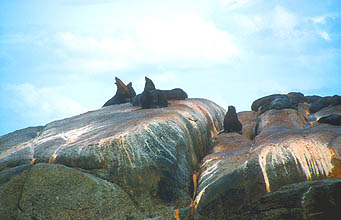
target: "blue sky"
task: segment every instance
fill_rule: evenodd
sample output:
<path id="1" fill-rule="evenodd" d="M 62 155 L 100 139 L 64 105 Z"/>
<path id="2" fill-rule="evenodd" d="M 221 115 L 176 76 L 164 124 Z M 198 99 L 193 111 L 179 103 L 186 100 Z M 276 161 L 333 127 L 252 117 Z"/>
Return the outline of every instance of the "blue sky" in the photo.
<path id="1" fill-rule="evenodd" d="M 250 110 L 251 103 L 257 98 L 274 93 L 287 93 L 293 91 L 300 91 L 307 95 L 341 95 L 341 2 L 337 0 L 286 0 L 176 0 L 168 1 L 156 0 L 132 1 L 114 0 L 2 0 L 0 7 L 0 135 L 29 126 L 43 125 L 49 122 L 99 108 L 115 94 L 114 76 L 118 77 L 125 83 L 132 81 L 137 94 L 142 91 L 144 84 L 144 75 L 150 77 L 159 89 L 183 88 L 191 98 L 207 98 L 226 108 L 230 105 L 235 105 L 238 111 Z"/>

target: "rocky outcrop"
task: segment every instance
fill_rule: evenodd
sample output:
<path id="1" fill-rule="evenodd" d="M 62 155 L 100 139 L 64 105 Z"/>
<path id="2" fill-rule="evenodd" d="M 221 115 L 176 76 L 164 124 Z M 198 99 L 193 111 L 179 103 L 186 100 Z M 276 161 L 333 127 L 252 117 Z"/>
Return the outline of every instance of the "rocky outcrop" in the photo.
<path id="1" fill-rule="evenodd" d="M 251 105 L 254 111 L 238 112 L 238 118 L 242 125 L 242 133 L 222 132 L 225 110 L 210 101 L 202 99 L 189 99 L 178 101 L 172 101 L 167 108 L 145 109 L 127 104 L 114 105 L 73 117 L 50 123 L 43 127 L 29 128 L 0 137 L 0 219 L 49 219 L 90 219 L 95 216 L 101 219 L 233 219 L 250 219 L 254 220 L 269 219 L 339 219 L 337 212 L 341 207 L 341 127 L 339 121 L 341 110 L 337 96 L 326 97 L 306 96 L 300 93 L 270 95 L 257 100 Z M 315 111 L 314 105 L 323 102 L 324 107 Z"/>
<path id="2" fill-rule="evenodd" d="M 134 219 L 144 217 L 136 207 L 133 201 L 128 194 L 115 184 L 62 165 L 55 165 L 40 163 L 33 166 L 27 166 L 18 173 L 7 182 L 0 185 L 0 218 L 3 219 L 123 219 L 122 215 L 127 219 Z"/>
<path id="3" fill-rule="evenodd" d="M 0 153 L 0 176 L 7 180 L 0 183 L 1 203 L 4 207 L 0 212 L 0 216 L 20 216 L 20 219 L 45 218 L 56 215 L 58 219 L 87 219 L 83 216 L 93 216 L 97 213 L 105 219 L 140 219 L 161 216 L 172 218 L 175 207 L 183 207 L 190 204 L 192 195 L 192 174 L 198 167 L 202 158 L 207 154 L 210 138 L 222 129 L 222 122 L 225 112 L 222 108 L 210 101 L 202 99 L 189 99 L 185 101 L 172 101 L 171 107 L 157 109 L 143 110 L 130 104 L 112 105 L 101 109 L 47 124 L 42 130 L 23 141 L 15 141 L 9 138 L 2 138 L 2 146 L 9 146 Z M 11 135 L 20 139 L 21 135 Z M 25 169 L 18 169 L 24 165 Z"/>
<path id="4" fill-rule="evenodd" d="M 212 138 L 211 152 L 203 160 L 199 169 L 196 196 L 194 203 L 194 207 L 197 213 L 201 215 L 203 219 L 325 219 L 318 217 L 325 216 L 330 217 L 329 208 L 335 210 L 341 207 L 341 202 L 334 203 L 320 212 L 318 208 L 310 208 L 308 212 L 301 200 L 303 195 L 308 196 L 307 192 L 310 186 L 317 185 L 321 186 L 317 191 L 325 191 L 325 200 L 335 201 L 336 195 L 341 189 L 340 181 L 341 173 L 341 127 L 329 124 L 322 124 L 321 119 L 326 118 L 333 118 L 341 113 L 340 106 L 331 104 L 315 113 L 309 111 L 311 104 L 304 102 L 305 96 L 296 93 L 293 95 L 274 95 L 262 98 L 253 103 L 253 107 L 256 111 L 239 113 L 238 117 L 246 129 L 242 135 L 235 133 L 228 134 L 224 133 Z M 309 202 L 314 207 L 320 203 L 315 195 Z M 331 185 L 331 192 L 328 187 L 322 187 L 324 183 Z M 295 189 L 296 184 L 304 184 L 300 189 Z M 282 187 L 293 184 L 289 190 Z M 289 206 L 297 210 L 290 210 Z M 275 197 L 281 195 L 279 199 Z"/>

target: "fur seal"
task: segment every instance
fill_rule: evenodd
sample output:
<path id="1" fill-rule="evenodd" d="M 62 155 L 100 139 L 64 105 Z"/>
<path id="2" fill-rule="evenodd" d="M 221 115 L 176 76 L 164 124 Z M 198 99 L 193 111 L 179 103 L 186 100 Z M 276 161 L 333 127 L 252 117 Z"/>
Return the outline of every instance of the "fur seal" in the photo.
<path id="1" fill-rule="evenodd" d="M 141 98 L 141 105 L 142 109 L 156 108 L 159 107 L 166 107 L 168 106 L 168 102 L 167 98 L 165 94 L 162 90 L 146 90 L 142 93 Z"/>
<path id="2" fill-rule="evenodd" d="M 179 88 L 177 88 L 170 90 L 162 90 L 156 89 L 156 88 L 152 80 L 147 77 L 145 77 L 145 84 L 144 91 L 140 94 L 137 95 L 133 98 L 132 103 L 135 106 L 140 106 L 143 108 L 168 107 L 168 100 L 183 100 L 187 98 L 188 98 L 188 96 L 186 92 Z"/>
<path id="3" fill-rule="evenodd" d="M 155 90 L 156 88 L 152 80 L 145 76 L 145 84 L 144 91 L 147 90 L 152 91 L 150 90 Z"/>
<path id="4" fill-rule="evenodd" d="M 149 91 L 156 90 L 155 86 L 152 80 L 145 76 L 145 84 L 144 91 Z M 137 95 L 133 98 L 131 102 L 132 102 L 133 106 L 141 106 L 141 100 L 143 93 L 142 91 L 142 93 Z M 150 96 L 146 94 L 148 98 Z M 147 101 L 145 100 L 144 100 L 145 102 Z"/>
<path id="5" fill-rule="evenodd" d="M 179 88 L 174 88 L 176 89 L 168 90 L 163 90 L 166 95 L 168 100 L 184 100 L 189 97 L 188 96 L 187 93 L 183 90 Z"/>
<path id="6" fill-rule="evenodd" d="M 132 99 L 136 94 L 132 86 L 132 83 L 130 82 L 127 87 L 119 78 L 115 77 L 115 83 L 117 87 L 117 90 L 115 96 L 114 96 L 105 103 L 102 107 L 118 104 L 126 103 L 131 101 Z"/>
<path id="7" fill-rule="evenodd" d="M 234 106 L 230 106 L 229 105 L 228 110 L 225 116 L 223 124 L 224 124 L 224 132 L 236 132 L 242 134 L 242 125 L 238 118 L 235 107 Z"/>

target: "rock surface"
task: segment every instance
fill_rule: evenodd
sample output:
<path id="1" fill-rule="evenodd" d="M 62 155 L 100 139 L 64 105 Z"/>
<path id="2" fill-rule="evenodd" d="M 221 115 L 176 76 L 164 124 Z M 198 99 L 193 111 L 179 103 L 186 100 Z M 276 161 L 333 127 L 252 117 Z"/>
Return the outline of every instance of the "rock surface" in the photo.
<path id="1" fill-rule="evenodd" d="M 112 105 L 101 109 L 47 124 L 35 138 L 34 134 L 31 139 L 16 142 L 10 139 L 3 139 L 2 146 L 12 146 L 3 150 L 0 156 L 0 170 L 8 175 L 15 176 L 9 179 L 17 182 L 0 186 L 3 194 L 12 190 L 11 185 L 18 185 L 19 199 L 14 197 L 12 205 L 16 207 L 19 201 L 22 211 L 22 219 L 32 219 L 26 216 L 33 216 L 33 211 L 41 208 L 44 201 L 52 202 L 50 198 L 50 193 L 61 198 L 62 194 L 69 193 L 73 194 L 74 188 L 68 188 L 62 191 L 52 183 L 77 185 L 74 181 L 65 179 L 69 174 L 63 173 L 52 178 L 52 174 L 63 168 L 53 164 L 61 164 L 68 167 L 67 171 L 87 178 L 90 185 L 89 175 L 106 182 L 105 188 L 114 188 L 115 193 L 123 191 L 127 194 L 132 202 L 127 210 L 122 210 L 122 219 L 129 218 L 134 220 L 136 215 L 147 217 L 162 216 L 166 217 L 173 216 L 174 206 L 181 207 L 188 205 L 191 201 L 192 191 L 191 177 L 193 172 L 199 165 L 201 160 L 208 151 L 210 139 L 221 129 L 225 110 L 211 101 L 200 99 L 190 99 L 182 101 L 173 101 L 169 107 L 160 109 L 143 110 L 130 104 Z M 39 180 L 50 178 L 41 189 L 33 179 L 25 176 L 26 170 L 17 176 L 15 171 L 9 173 L 10 168 L 33 163 L 29 176 L 36 175 Z M 91 215 L 95 210 L 102 213 L 96 203 L 112 203 L 116 201 L 102 200 L 94 200 L 92 205 L 84 202 L 84 211 L 80 210 L 79 216 Z M 29 199 L 25 200 L 20 193 L 23 193 L 22 184 L 31 188 L 29 194 L 41 200 L 34 203 Z M 51 216 L 53 212 L 49 210 L 42 210 L 39 214 L 40 218 Z M 129 211 L 135 209 L 143 214 L 133 214 Z M 56 211 L 64 212 L 61 204 Z M 42 164 L 52 164 L 41 169 Z M 86 188 L 88 185 L 79 185 L 80 188 Z M 94 205 L 93 212 L 87 209 Z M 78 189 L 80 193 L 85 193 L 84 189 Z M 104 219 L 108 216 L 103 212 Z M 68 203 L 68 197 L 63 202 Z M 83 202 L 85 197 L 79 199 Z"/>
<path id="2" fill-rule="evenodd" d="M 215 219 L 251 219 L 255 220 L 268 219 L 339 219 L 338 211 L 341 207 L 341 127 L 338 122 L 341 109 L 338 96 L 321 97 L 317 96 L 305 96 L 300 93 L 278 94 L 260 98 L 252 104 L 253 111 L 239 112 L 238 117 L 243 127 L 242 134 L 230 132 L 217 135 L 223 128 L 225 110 L 212 102 L 202 99 L 189 99 L 170 102 L 169 108 L 143 109 L 127 104 L 111 106 L 70 118 L 50 123 L 43 127 L 29 128 L 0 137 L 0 219 L 47 219 L 52 216 L 58 219 L 88 219 L 98 215 L 102 219 L 186 219 L 190 220 Z"/>
<path id="3" fill-rule="evenodd" d="M 139 210 L 137 210 L 133 200 L 117 185 L 90 175 L 62 165 L 54 165 L 41 163 L 27 168 L 13 177 L 7 182 L 0 185 L 0 219 L 99 219 L 119 219 L 124 216 L 128 219 L 137 218 L 142 216 Z"/>
<path id="4" fill-rule="evenodd" d="M 294 100 L 301 100 L 295 102 L 291 100 L 291 106 L 279 105 L 278 109 L 274 107 L 274 100 L 284 97 L 290 101 L 289 95 L 274 95 L 262 98 L 254 102 L 253 107 L 257 111 L 239 113 L 243 127 L 247 127 L 243 135 L 233 134 L 221 134 L 212 138 L 211 153 L 204 158 L 198 173 L 198 179 L 194 207 L 203 219 L 332 219 L 328 209 L 336 210 L 341 207 L 341 202 L 336 199 L 341 188 L 340 182 L 341 172 L 341 127 L 319 123 L 318 118 L 327 117 L 340 113 L 340 106 L 331 105 L 315 113 L 309 112 L 309 104 L 302 101 L 304 96 L 295 93 Z M 321 186 L 318 190 L 324 191 L 324 200 L 331 200 L 330 205 L 325 206 L 324 211 L 319 212 L 317 207 L 320 202 L 316 196 L 312 196 L 309 202 L 309 211 L 301 205 L 303 194 L 308 191 L 309 187 L 314 184 Z M 292 183 L 290 190 L 283 190 L 283 187 Z M 323 183 L 330 184 L 330 192 L 328 187 L 322 187 Z M 320 179 L 327 179 L 319 185 Z M 288 208 L 291 201 L 293 210 Z M 319 218 L 323 215 L 327 218 Z M 296 184 L 299 189 L 295 190 Z M 318 181 L 313 183 L 312 179 Z M 281 195 L 280 199 L 275 197 Z"/>

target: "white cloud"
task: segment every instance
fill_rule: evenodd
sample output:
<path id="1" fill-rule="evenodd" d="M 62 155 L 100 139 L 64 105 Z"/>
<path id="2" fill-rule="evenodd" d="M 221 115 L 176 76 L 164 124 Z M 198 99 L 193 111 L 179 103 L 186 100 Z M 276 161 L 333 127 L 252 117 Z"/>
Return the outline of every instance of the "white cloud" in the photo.
<path id="1" fill-rule="evenodd" d="M 272 27 L 275 33 L 282 37 L 287 37 L 293 34 L 295 28 L 298 22 L 296 16 L 292 13 L 280 6 L 276 6 L 275 10 L 274 11 L 273 18 L 271 19 L 272 25 Z"/>
<path id="2" fill-rule="evenodd" d="M 44 88 L 38 88 L 33 85 L 28 83 L 22 84 L 8 85 L 4 87 L 6 93 L 10 94 L 7 101 L 8 106 L 7 107 L 24 119 L 30 120 L 34 123 L 38 123 L 43 124 L 54 120 L 72 116 L 78 114 L 85 112 L 86 110 L 83 106 L 78 103 L 65 95 L 63 95 L 64 91 L 64 87 Z"/>
<path id="3" fill-rule="evenodd" d="M 221 0 L 221 2 L 226 8 L 231 10 L 243 7 L 251 3 L 253 1 L 247 0 Z"/>
<path id="4" fill-rule="evenodd" d="M 328 33 L 324 31 L 320 31 L 322 32 L 319 32 L 319 34 L 324 40 L 328 41 L 332 40 L 331 39 Z"/>
<path id="5" fill-rule="evenodd" d="M 231 35 L 224 31 L 220 30 L 211 22 L 194 15 L 176 15 L 161 19 L 155 19 L 155 17 L 145 17 L 141 19 L 127 32 L 99 38 L 71 33 L 61 33 L 59 37 L 61 47 L 60 48 L 67 58 L 69 66 L 78 66 L 82 65 L 84 69 L 101 70 L 114 70 L 121 69 L 141 63 L 155 64 L 172 63 L 176 62 L 180 65 L 184 63 L 191 63 L 196 66 L 228 62 L 231 58 L 239 55 L 239 49 L 233 42 Z"/>
<path id="6" fill-rule="evenodd" d="M 326 16 L 317 16 L 319 17 L 314 17 L 310 19 L 313 21 L 313 23 L 320 24 L 325 24 L 326 22 Z"/>

